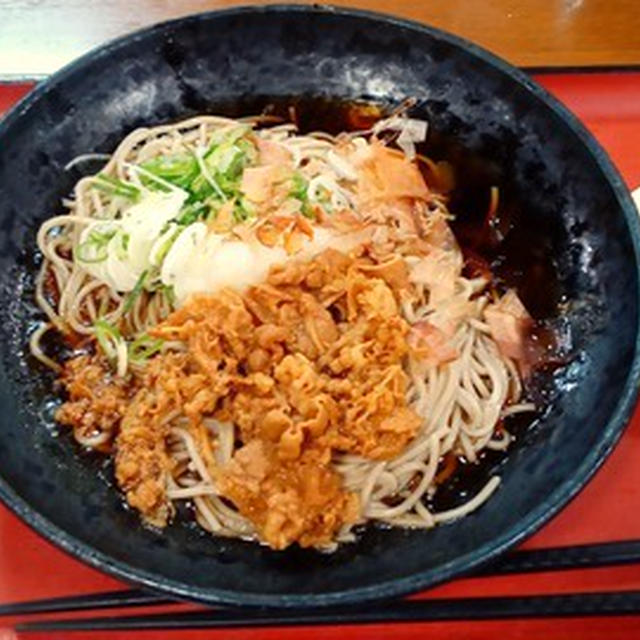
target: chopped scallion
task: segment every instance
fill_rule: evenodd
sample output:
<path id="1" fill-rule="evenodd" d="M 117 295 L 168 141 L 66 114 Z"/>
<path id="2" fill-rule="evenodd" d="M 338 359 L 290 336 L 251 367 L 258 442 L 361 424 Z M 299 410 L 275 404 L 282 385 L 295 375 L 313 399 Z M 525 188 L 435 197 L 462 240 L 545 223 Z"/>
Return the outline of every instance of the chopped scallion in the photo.
<path id="1" fill-rule="evenodd" d="M 194 203 L 188 204 L 180 211 L 179 217 L 175 219 L 176 224 L 187 226 L 207 216 L 208 212 L 208 208 L 206 204 L 202 202 L 198 202 Z"/>
<path id="2" fill-rule="evenodd" d="M 108 256 L 107 246 L 116 233 L 116 229 L 103 232 L 97 231 L 91 231 L 86 240 L 74 248 L 74 257 L 77 261 L 87 263 L 96 263 L 103 262 Z"/>
<path id="3" fill-rule="evenodd" d="M 100 347 L 107 358 L 111 360 L 115 359 L 117 356 L 117 350 L 118 344 L 123 340 L 119 330 L 113 325 L 102 318 L 100 318 L 94 322 L 94 333 Z"/>
<path id="4" fill-rule="evenodd" d="M 151 357 L 159 352 L 162 348 L 164 341 L 158 338 L 153 338 L 147 334 L 143 334 L 128 344 L 128 355 L 129 361 L 135 364 L 142 364 L 148 360 Z"/>
<path id="5" fill-rule="evenodd" d="M 295 172 L 292 178 L 292 183 L 293 183 L 289 196 L 297 199 L 303 202 L 308 201 L 308 182 L 299 172 Z"/>
<path id="6" fill-rule="evenodd" d="M 148 273 L 148 270 L 144 270 L 141 274 L 136 283 L 131 291 L 127 296 L 124 303 L 123 310 L 124 313 L 128 313 L 132 309 L 134 304 L 137 299 L 141 294 L 144 289 Z"/>
<path id="7" fill-rule="evenodd" d="M 139 188 L 132 184 L 104 174 L 99 174 L 93 177 L 93 186 L 97 189 L 106 193 L 113 195 L 121 196 L 130 200 L 136 201 L 140 198 L 141 192 Z"/>
<path id="8" fill-rule="evenodd" d="M 184 154 L 165 156 L 159 156 L 145 162 L 140 165 L 142 169 L 167 182 L 182 189 L 188 190 L 193 182 L 200 172 L 197 161 L 192 154 Z M 152 180 L 143 175 L 142 179 L 144 183 L 152 184 Z"/>

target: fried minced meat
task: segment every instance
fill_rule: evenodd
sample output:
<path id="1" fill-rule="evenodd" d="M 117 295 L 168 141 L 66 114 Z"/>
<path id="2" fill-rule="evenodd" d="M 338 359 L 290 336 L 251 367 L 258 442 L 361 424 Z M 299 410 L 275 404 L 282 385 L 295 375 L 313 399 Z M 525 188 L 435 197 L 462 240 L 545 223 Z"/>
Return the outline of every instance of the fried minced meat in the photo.
<path id="1" fill-rule="evenodd" d="M 330 463 L 333 452 L 353 453 L 384 461 L 400 453 L 416 432 L 421 420 L 406 404 L 407 377 L 403 370 L 409 327 L 399 312 L 399 302 L 409 281 L 404 261 L 391 257 L 380 260 L 365 256 L 351 257 L 329 249 L 309 262 L 291 262 L 272 269 L 266 281 L 241 294 L 230 290 L 190 298 L 184 306 L 148 332 L 151 336 L 182 343 L 185 350 L 160 354 L 151 359 L 142 378 L 139 391 L 124 414 L 116 444 L 116 476 L 130 503 L 154 524 L 164 524 L 171 512 L 165 489 L 171 467 L 165 441 L 171 416 L 186 415 L 194 433 L 206 417 L 236 424 L 241 444 L 230 462 L 212 470 L 217 487 L 256 528 L 262 540 L 277 549 L 297 542 L 303 546 L 326 545 L 344 525 L 357 521 L 359 508 L 357 496 L 345 490 Z"/>
<path id="2" fill-rule="evenodd" d="M 132 391 L 131 386 L 121 379 L 111 376 L 107 362 L 94 355 L 82 355 L 66 361 L 60 379 L 60 381 L 70 398 L 57 410 L 55 417 L 57 421 L 72 428 L 77 439 L 81 442 L 86 442 L 98 437 L 102 442 L 100 449 L 108 450 L 127 406 Z"/>
<path id="3" fill-rule="evenodd" d="M 328 467 L 324 452 L 313 448 L 307 449 L 294 461 L 281 461 L 275 446 L 269 442 L 257 439 L 242 446 L 218 476 L 218 486 L 224 495 L 238 506 L 244 515 L 253 521 L 264 539 L 275 549 L 281 549 L 296 541 L 302 546 L 315 546 L 328 545 L 334 540 L 336 531 L 342 524 L 354 522 L 358 515 L 358 501 L 356 495 L 342 490 L 340 477 Z"/>
<path id="4" fill-rule="evenodd" d="M 115 459 L 116 477 L 118 484 L 125 494 L 128 503 L 142 514 L 147 523 L 161 527 L 166 525 L 172 512 L 172 506 L 167 496 L 166 488 L 168 479 L 172 466 L 172 462 L 167 450 L 166 441 L 168 426 L 158 421 L 156 412 L 159 404 L 155 393 L 141 388 L 128 407 L 122 419 L 120 431 L 117 438 Z"/>

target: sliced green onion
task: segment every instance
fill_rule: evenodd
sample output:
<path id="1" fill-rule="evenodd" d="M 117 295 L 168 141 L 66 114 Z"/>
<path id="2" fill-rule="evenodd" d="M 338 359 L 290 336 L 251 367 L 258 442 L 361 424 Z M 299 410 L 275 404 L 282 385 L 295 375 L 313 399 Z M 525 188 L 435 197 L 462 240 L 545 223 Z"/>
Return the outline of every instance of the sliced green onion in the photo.
<path id="1" fill-rule="evenodd" d="M 249 139 L 245 138 L 241 138 L 235 142 L 235 146 L 237 146 L 246 156 L 246 160 L 247 164 L 256 164 L 258 157 L 258 151 L 254 143 L 252 143 Z"/>
<path id="2" fill-rule="evenodd" d="M 309 201 L 308 192 L 309 182 L 300 172 L 295 172 L 292 178 L 292 187 L 289 193 L 289 196 L 298 200 L 302 203 L 301 212 L 304 216 L 311 219 L 315 218 L 314 210 Z"/>
<path id="3" fill-rule="evenodd" d="M 107 259 L 108 255 L 107 247 L 110 241 L 117 232 L 116 230 L 104 231 L 106 232 L 91 231 L 86 240 L 74 248 L 74 257 L 77 261 L 87 263 L 100 263 Z"/>
<path id="4" fill-rule="evenodd" d="M 242 137 L 252 129 L 247 125 L 243 125 L 223 134 L 215 134 L 208 149 L 199 161 L 201 168 L 201 174 L 192 184 L 190 189 L 195 200 L 205 200 L 215 193 L 223 202 L 239 195 L 239 185 L 243 170 L 249 164 L 251 156 L 255 159 L 257 152 L 254 146 L 246 139 Z"/>
<path id="5" fill-rule="evenodd" d="M 203 158 L 197 154 L 194 154 L 200 170 L 200 175 L 211 187 L 223 201 L 226 201 L 226 195 L 221 188 L 217 181 L 217 177 L 212 174 L 209 169 Z"/>
<path id="6" fill-rule="evenodd" d="M 150 337 L 148 334 L 143 334 L 128 344 L 128 355 L 129 361 L 135 364 L 142 364 L 161 350 L 164 342 L 162 339 Z"/>
<path id="7" fill-rule="evenodd" d="M 159 292 L 163 293 L 166 297 L 171 307 L 175 308 L 176 299 L 174 289 L 172 285 L 161 285 L 158 289 Z"/>
<path id="8" fill-rule="evenodd" d="M 187 226 L 197 221 L 202 218 L 205 218 L 208 214 L 209 210 L 206 203 L 201 202 L 195 202 L 197 203 L 188 204 L 183 207 L 178 218 L 174 219 L 177 224 Z"/>
<path id="9" fill-rule="evenodd" d="M 309 183 L 299 172 L 295 172 L 292 178 L 293 186 L 289 193 L 289 196 L 297 199 L 305 203 L 308 199 L 308 187 Z"/>
<path id="10" fill-rule="evenodd" d="M 118 329 L 107 321 L 102 318 L 100 318 L 94 322 L 94 333 L 100 347 L 107 358 L 111 360 L 117 358 L 117 352 L 118 344 L 122 341 L 122 337 Z"/>
<path id="11" fill-rule="evenodd" d="M 307 218 L 311 219 L 315 219 L 315 214 L 313 208 L 309 202 L 310 201 L 303 201 L 301 209 L 301 213 Z"/>
<path id="12" fill-rule="evenodd" d="M 235 160 L 237 156 L 242 155 L 241 149 L 234 145 L 231 146 L 223 145 L 210 156 L 207 163 L 210 166 L 215 167 L 216 171 L 222 174 L 226 173 Z"/>
<path id="13" fill-rule="evenodd" d="M 148 273 L 148 270 L 144 270 L 141 274 L 136 283 L 131 291 L 127 296 L 124 303 L 123 310 L 124 313 L 128 313 L 132 308 L 134 304 L 137 299 L 141 294 L 144 289 Z"/>
<path id="14" fill-rule="evenodd" d="M 140 165 L 141 168 L 157 177 L 178 187 L 184 189 L 189 189 L 193 181 L 200 173 L 197 161 L 192 154 L 185 154 L 180 154 L 165 156 L 159 156 L 145 162 Z M 144 182 L 150 181 L 148 177 Z"/>
<path id="15" fill-rule="evenodd" d="M 214 152 L 217 148 L 223 144 L 232 145 L 238 141 L 251 131 L 252 127 L 249 125 L 240 125 L 229 130 L 225 130 L 213 133 L 209 146 L 204 155 L 205 159 Z"/>
<path id="16" fill-rule="evenodd" d="M 132 184 L 104 174 L 98 174 L 92 179 L 92 183 L 95 188 L 111 195 L 121 196 L 130 200 L 136 201 L 140 198 L 141 192 L 139 188 Z"/>
<path id="17" fill-rule="evenodd" d="M 198 159 L 201 171 L 200 175 L 192 182 L 190 189 L 191 194 L 190 202 L 199 201 L 215 198 L 223 202 L 239 195 L 240 182 L 244 168 L 248 163 L 248 154 L 238 146 L 229 146 L 225 143 L 208 156 Z"/>
<path id="18" fill-rule="evenodd" d="M 178 224 L 172 223 L 166 226 L 155 243 L 149 256 L 149 260 L 152 266 L 159 269 L 174 242 L 183 230 Z M 162 241 L 162 244 L 156 249 L 156 244 Z M 151 289 L 149 281 L 147 283 L 147 289 Z"/>
<path id="19" fill-rule="evenodd" d="M 118 237 L 119 242 L 114 242 L 115 247 L 115 253 L 117 257 L 120 261 L 125 261 L 127 258 L 127 252 L 130 239 L 130 235 L 127 233 L 121 233 L 119 239 Z"/>
<path id="20" fill-rule="evenodd" d="M 238 222 L 245 221 L 256 215 L 255 209 L 253 205 L 245 198 L 241 198 L 236 201 L 233 212 L 234 219 Z"/>

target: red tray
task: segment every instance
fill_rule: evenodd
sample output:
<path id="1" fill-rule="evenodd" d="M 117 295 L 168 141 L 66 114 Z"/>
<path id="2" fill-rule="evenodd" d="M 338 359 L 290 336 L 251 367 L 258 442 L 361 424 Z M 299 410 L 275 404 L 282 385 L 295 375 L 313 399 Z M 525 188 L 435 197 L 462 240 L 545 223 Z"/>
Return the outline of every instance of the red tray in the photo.
<path id="1" fill-rule="evenodd" d="M 640 538 L 640 465 L 636 462 L 640 444 L 640 410 L 639 406 L 626 432 L 611 457 L 579 496 L 523 547 L 532 548 Z M 631 188 L 640 186 L 640 72 L 599 72 L 595 73 L 538 75 L 537 79 L 579 116 L 608 152 Z M 7 510 L 0 505 L 0 602 L 44 598 L 124 588 L 122 583 L 85 566 L 52 546 L 33 532 Z M 545 636 L 545 640 L 592 639 L 607 636 L 608 640 L 640 638 L 640 615 L 627 617 L 469 622 L 419 623 L 354 627 L 316 627 L 303 630 L 306 636 L 315 640 L 338 640 L 344 638 L 422 638 L 427 634 L 434 639 L 464 638 L 470 640 L 485 638 L 515 639 Z M 640 566 L 629 566 L 609 569 L 576 570 L 552 573 L 457 580 L 413 597 L 422 598 L 505 595 L 520 595 L 640 589 Z M 137 632 L 136 638 L 183 640 L 214 638 L 237 640 L 252 638 L 280 640 L 298 639 L 303 631 L 298 628 L 256 630 Z M 130 632 L 65 633 L 23 634 L 32 640 L 61 640 L 67 637 L 118 640 L 132 637 Z M 31 85 L 0 85 L 0 113 L 30 89 Z M 0 621 L 0 640 L 18 637 L 10 631 L 11 620 Z"/>

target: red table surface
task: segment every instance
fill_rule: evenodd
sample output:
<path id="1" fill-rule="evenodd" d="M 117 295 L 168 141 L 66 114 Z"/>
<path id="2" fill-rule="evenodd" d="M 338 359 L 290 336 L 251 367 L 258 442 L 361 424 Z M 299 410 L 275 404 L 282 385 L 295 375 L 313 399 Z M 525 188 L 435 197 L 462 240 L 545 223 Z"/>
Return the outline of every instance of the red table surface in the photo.
<path id="1" fill-rule="evenodd" d="M 640 615 L 630 617 L 469 622 L 421 623 L 367 626 L 229 630 L 216 631 L 137 632 L 136 638 L 196 640 L 205 638 L 285 640 L 299 638 L 301 633 L 315 640 L 336 640 L 344 638 L 421 638 L 426 635 L 439 639 L 464 638 L 469 640 L 498 637 L 510 639 L 545 636 L 546 640 L 576 638 L 595 639 L 607 635 L 609 640 L 640 638 Z M 640 443 L 640 405 L 619 445 L 595 477 L 574 501 L 522 547 L 530 548 L 640 538 L 640 466 L 637 454 Z M 631 189 L 640 186 L 640 72 L 599 72 L 595 73 L 538 75 L 536 79 L 579 116 L 608 152 Z M 121 582 L 84 565 L 57 549 L 27 527 L 5 508 L 0 505 L 0 602 L 52 597 L 122 588 Z M 640 589 L 640 566 L 582 570 L 514 576 L 460 579 L 415 596 L 419 598 L 508 595 Z M 132 637 L 130 632 L 65 633 L 23 634 L 33 640 L 59 640 L 67 637 L 117 640 Z M 0 85 L 0 114 L 30 89 L 30 85 Z M 0 622 L 0 640 L 18 637 L 10 630 L 11 620 Z M 180 605 L 183 610 L 197 605 Z"/>

